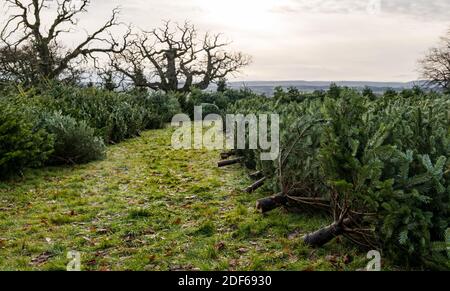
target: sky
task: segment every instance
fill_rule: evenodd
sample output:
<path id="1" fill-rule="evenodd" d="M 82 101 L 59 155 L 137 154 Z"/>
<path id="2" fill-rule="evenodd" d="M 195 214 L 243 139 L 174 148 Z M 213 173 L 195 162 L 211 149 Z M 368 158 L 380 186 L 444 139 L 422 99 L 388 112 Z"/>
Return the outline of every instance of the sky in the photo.
<path id="1" fill-rule="evenodd" d="M 419 78 L 417 61 L 450 28 L 450 0 L 225 0 L 93 0 L 88 14 L 81 19 L 80 26 L 89 30 L 101 25 L 116 5 L 121 7 L 121 20 L 141 29 L 148 30 L 160 26 L 163 20 L 182 22 L 188 20 L 197 27 L 200 32 L 223 33 L 226 39 L 232 41 L 231 49 L 243 52 L 252 56 L 253 63 L 230 80 L 256 81 L 267 80 L 315 80 L 396 81 L 411 81 Z"/>

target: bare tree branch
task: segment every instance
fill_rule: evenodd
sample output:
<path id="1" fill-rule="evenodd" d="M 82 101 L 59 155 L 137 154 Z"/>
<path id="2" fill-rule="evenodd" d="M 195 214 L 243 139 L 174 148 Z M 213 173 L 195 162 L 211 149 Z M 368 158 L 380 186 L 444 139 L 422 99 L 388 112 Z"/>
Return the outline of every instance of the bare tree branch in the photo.
<path id="1" fill-rule="evenodd" d="M 26 79 L 30 82 L 34 82 L 36 77 L 50 79 L 58 79 L 66 73 L 73 72 L 71 65 L 81 58 L 96 60 L 97 54 L 114 53 L 120 53 L 125 49 L 130 31 L 125 35 L 120 43 L 110 32 L 111 27 L 121 25 L 118 21 L 119 9 L 114 9 L 110 18 L 105 24 L 92 33 L 88 34 L 84 40 L 71 49 L 63 48 L 58 39 L 61 34 L 72 32 L 71 28 L 78 25 L 76 17 L 80 14 L 86 13 L 90 0 L 65 0 L 56 0 L 52 2 L 57 6 L 51 6 L 47 0 L 5 0 L 9 6 L 10 15 L 5 25 L 0 32 L 0 46 L 3 52 L 8 52 L 9 59 L 2 58 L 0 65 L 0 75 L 12 75 L 25 74 L 29 76 L 16 76 L 20 79 Z M 29 55 L 28 62 L 37 62 L 38 66 L 33 66 L 33 70 L 28 72 L 8 71 L 12 67 L 18 67 L 10 63 L 19 62 L 23 64 L 27 59 L 18 60 L 12 56 L 19 51 L 27 51 Z M 42 22 L 44 10 L 50 10 L 56 12 L 54 19 L 47 20 L 50 24 L 48 28 Z"/>
<path id="2" fill-rule="evenodd" d="M 241 53 L 232 53 L 224 50 L 230 44 L 221 40 L 221 34 L 214 35 L 206 34 L 199 40 L 196 28 L 188 22 L 172 25 L 169 21 L 165 21 L 161 27 L 150 31 L 142 31 L 134 40 L 120 55 L 111 58 L 111 63 L 114 68 L 125 75 L 137 86 L 143 86 L 154 90 L 187 92 L 192 88 L 206 89 L 210 84 L 238 71 L 251 62 L 251 58 Z M 134 72 L 145 73 L 145 82 L 140 77 L 138 84 Z M 137 66 L 140 70 L 136 71 Z"/>
<path id="3" fill-rule="evenodd" d="M 450 29 L 446 36 L 441 38 L 441 44 L 437 47 L 432 48 L 424 58 L 420 61 L 422 77 L 428 81 L 428 85 L 433 86 L 437 86 L 442 88 L 447 91 L 450 91 Z"/>

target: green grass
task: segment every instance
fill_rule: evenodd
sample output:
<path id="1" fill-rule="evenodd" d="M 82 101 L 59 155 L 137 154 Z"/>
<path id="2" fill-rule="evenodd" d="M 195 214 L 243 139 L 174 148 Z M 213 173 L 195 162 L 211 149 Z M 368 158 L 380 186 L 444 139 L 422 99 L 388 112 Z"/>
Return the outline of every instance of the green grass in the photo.
<path id="1" fill-rule="evenodd" d="M 218 152 L 208 151 L 176 151 L 170 147 L 172 129 L 145 132 L 141 137 L 110 147 L 107 160 L 78 166 L 39 169 L 27 171 L 22 178 L 0 184 L 0 270 L 65 270 L 68 262 L 67 253 L 72 250 L 82 252 L 82 270 L 355 270 L 366 265 L 365 255 L 344 241 L 335 241 L 320 249 L 311 249 L 300 242 L 301 235 L 328 224 L 327 219 L 290 213 L 281 209 L 264 216 L 255 211 L 255 200 L 272 193 L 258 192 L 254 194 L 247 194 L 240 191 L 251 183 L 244 170 L 237 165 L 223 169 L 217 168 Z M 350 263 L 343 263 L 346 257 L 351 258 Z"/>

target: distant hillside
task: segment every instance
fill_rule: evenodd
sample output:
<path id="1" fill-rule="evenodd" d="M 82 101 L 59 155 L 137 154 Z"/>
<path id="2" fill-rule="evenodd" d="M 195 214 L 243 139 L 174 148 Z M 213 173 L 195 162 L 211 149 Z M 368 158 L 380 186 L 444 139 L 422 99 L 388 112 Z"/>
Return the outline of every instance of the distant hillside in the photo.
<path id="1" fill-rule="evenodd" d="M 389 88 L 396 90 L 410 89 L 416 85 L 423 85 L 424 81 L 404 82 L 406 83 L 396 82 L 376 82 L 366 81 L 368 82 L 360 81 L 338 81 L 334 82 L 330 81 L 251 81 L 247 82 L 231 82 L 227 85 L 234 89 L 238 89 L 246 87 L 258 93 L 265 94 L 269 96 L 273 95 L 274 88 L 279 87 L 286 89 L 290 87 L 294 87 L 305 92 L 311 92 L 317 90 L 327 90 L 332 82 L 340 86 L 345 86 L 361 90 L 366 86 L 372 89 L 376 93 L 382 93 Z M 212 87 L 211 89 L 216 89 Z"/>

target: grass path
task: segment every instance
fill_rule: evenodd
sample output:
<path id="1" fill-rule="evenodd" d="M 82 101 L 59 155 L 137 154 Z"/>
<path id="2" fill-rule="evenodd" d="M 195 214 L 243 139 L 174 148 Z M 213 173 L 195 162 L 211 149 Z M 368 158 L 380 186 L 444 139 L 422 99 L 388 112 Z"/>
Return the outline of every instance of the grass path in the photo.
<path id="1" fill-rule="evenodd" d="M 264 216 L 255 212 L 255 200 L 269 193 L 244 194 L 239 190 L 251 183 L 244 171 L 238 165 L 219 170 L 216 166 L 219 153 L 204 151 L 175 151 L 170 147 L 171 129 L 146 132 L 140 137 L 109 148 L 107 160 L 74 167 L 30 170 L 26 172 L 24 178 L 0 184 L 0 270 L 66 270 L 67 252 L 73 249 L 82 253 L 82 270 L 343 270 L 353 270 L 364 266 L 364 258 L 344 242 L 335 242 L 318 251 L 302 245 L 299 241 L 301 234 L 327 224 L 325 219 L 304 216 L 279 210 Z"/>

